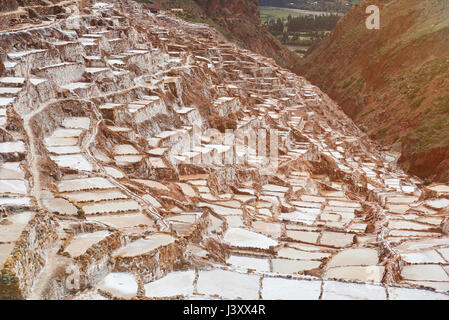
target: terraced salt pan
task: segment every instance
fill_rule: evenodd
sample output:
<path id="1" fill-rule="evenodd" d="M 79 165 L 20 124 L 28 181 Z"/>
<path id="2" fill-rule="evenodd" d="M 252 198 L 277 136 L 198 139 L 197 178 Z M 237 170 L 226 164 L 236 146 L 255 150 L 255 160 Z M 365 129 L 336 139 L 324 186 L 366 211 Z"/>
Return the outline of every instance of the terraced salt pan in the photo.
<path id="1" fill-rule="evenodd" d="M 27 182 L 23 180 L 0 180 L 0 193 L 9 194 L 20 194 L 24 195 L 27 194 Z"/>
<path id="2" fill-rule="evenodd" d="M 78 143 L 78 138 L 66 138 L 52 137 L 52 136 L 44 139 L 44 142 L 47 148 L 49 147 L 66 146 L 76 146 Z"/>
<path id="3" fill-rule="evenodd" d="M 47 148 L 50 153 L 53 153 L 59 155 L 72 155 L 81 153 L 81 150 L 79 146 L 57 146 L 53 147 L 47 147 Z"/>
<path id="4" fill-rule="evenodd" d="M 203 213 L 195 214 L 188 214 L 184 213 L 186 214 L 182 214 L 170 217 L 171 218 L 167 218 L 171 221 L 180 222 L 192 224 L 196 222 L 201 214 Z"/>
<path id="5" fill-rule="evenodd" d="M 25 146 L 23 142 L 22 141 L 18 141 L 16 142 L 4 142 L 0 143 L 0 153 L 21 153 L 25 152 Z"/>
<path id="6" fill-rule="evenodd" d="M 154 225 L 154 222 L 149 218 L 143 214 L 139 213 L 135 214 L 112 215 L 92 216 L 85 218 L 89 221 L 96 221 L 113 227 L 119 229 L 129 228 L 134 227 L 140 225 L 150 226 L 150 227 Z"/>
<path id="7" fill-rule="evenodd" d="M 123 172 L 113 167 L 104 167 L 105 170 L 107 174 L 117 179 L 125 178 Z"/>
<path id="8" fill-rule="evenodd" d="M 297 241 L 309 243 L 316 243 L 320 234 L 321 233 L 308 231 L 286 230 L 286 237 Z"/>
<path id="9" fill-rule="evenodd" d="M 300 222 L 301 222 L 308 225 L 312 225 L 315 221 L 321 212 L 319 209 L 305 208 L 303 210 L 299 211 L 300 210 L 290 213 L 284 213 L 278 216 L 279 219 L 283 221 Z"/>
<path id="10" fill-rule="evenodd" d="M 342 220 L 342 219 L 341 215 L 330 213 L 324 213 L 319 216 L 320 221 L 337 222 Z"/>
<path id="11" fill-rule="evenodd" d="M 200 193 L 205 193 L 210 194 L 211 192 L 209 188 L 207 187 L 202 186 L 198 186 L 197 188 Z"/>
<path id="12" fill-rule="evenodd" d="M 191 184 L 197 186 L 207 186 L 207 180 L 193 180 L 188 182 Z"/>
<path id="13" fill-rule="evenodd" d="M 86 159 L 84 155 L 80 154 L 71 154 L 69 155 L 50 155 L 50 158 L 59 166 L 64 168 L 68 168 L 80 171 L 92 171 L 93 169 L 93 165 Z"/>
<path id="14" fill-rule="evenodd" d="M 435 200 L 427 201 L 426 204 L 432 208 L 436 209 L 440 209 L 449 206 L 449 199 L 437 199 L 439 200 Z"/>
<path id="15" fill-rule="evenodd" d="M 87 89 L 91 85 L 90 83 L 82 82 L 73 82 L 75 83 L 70 83 L 65 85 L 61 85 L 60 87 L 68 90 L 73 91 L 77 89 Z"/>
<path id="16" fill-rule="evenodd" d="M 402 243 L 394 249 L 404 252 L 407 251 L 415 251 L 424 249 L 428 249 L 432 247 L 445 246 L 449 243 L 449 237 L 441 237 L 443 238 L 429 239 L 417 240 L 407 241 Z"/>
<path id="17" fill-rule="evenodd" d="M 408 263 L 414 263 L 412 264 L 423 263 L 445 263 L 446 261 L 434 250 L 430 250 L 428 251 L 419 252 L 411 253 L 405 253 L 401 255 L 402 259 Z"/>
<path id="18" fill-rule="evenodd" d="M 347 201 L 343 201 L 329 200 L 328 205 L 331 206 L 339 207 L 352 208 L 361 208 L 361 207 L 360 203 L 353 202 Z"/>
<path id="19" fill-rule="evenodd" d="M 282 229 L 282 225 L 278 223 L 271 223 L 260 221 L 254 221 L 252 224 L 252 229 L 257 232 L 275 238 L 279 238 L 281 235 Z"/>
<path id="20" fill-rule="evenodd" d="M 64 215 L 77 215 L 78 211 L 78 209 L 71 203 L 65 199 L 59 198 L 53 198 L 49 199 L 43 199 L 42 202 L 49 212 L 56 213 Z"/>
<path id="21" fill-rule="evenodd" d="M 432 232 L 413 231 L 405 230 L 391 229 L 388 235 L 390 237 L 431 237 L 435 238 L 441 235 L 440 233 Z"/>
<path id="22" fill-rule="evenodd" d="M 386 290 L 383 286 L 367 284 L 349 283 L 333 281 L 324 281 L 322 300 L 386 300 Z"/>
<path id="23" fill-rule="evenodd" d="M 262 190 L 267 191 L 275 192 L 279 192 L 284 193 L 288 191 L 290 189 L 287 187 L 280 186 L 276 185 L 268 184 L 262 187 Z"/>
<path id="24" fill-rule="evenodd" d="M 387 287 L 389 295 L 389 300 L 449 300 L 449 294 L 445 294 L 433 292 L 429 290 L 416 289 L 412 288 L 391 287 Z"/>
<path id="25" fill-rule="evenodd" d="M 116 187 L 106 179 L 101 177 L 93 177 L 91 178 L 83 178 L 79 179 L 67 180 L 63 181 L 58 184 L 58 190 L 61 192 L 79 191 L 83 190 L 104 189 L 110 189 Z"/>
<path id="26" fill-rule="evenodd" d="M 245 195 L 241 195 L 235 194 L 234 197 L 234 199 L 244 202 L 250 201 L 251 200 L 255 200 L 256 198 L 255 196 Z"/>
<path id="27" fill-rule="evenodd" d="M 169 244 L 174 242 L 176 239 L 172 236 L 168 234 L 160 233 L 156 233 L 142 239 L 139 239 L 131 243 L 124 247 L 117 250 L 114 254 L 114 256 L 130 257 L 142 255 L 148 253 L 161 246 L 165 246 Z"/>
<path id="28" fill-rule="evenodd" d="M 261 272 L 269 272 L 270 270 L 270 263 L 269 259 L 263 258 L 258 258 L 236 255 L 231 255 L 226 261 L 227 263 L 240 268 L 249 269 L 255 270 Z"/>
<path id="29" fill-rule="evenodd" d="M 66 127 L 64 128 L 77 129 L 81 129 L 88 130 L 90 127 L 90 118 L 84 117 L 73 117 L 69 118 L 65 118 L 63 121 L 62 126 Z"/>
<path id="30" fill-rule="evenodd" d="M 335 232 L 323 232 L 322 236 L 320 240 L 320 244 L 336 247 L 345 247 L 351 245 L 354 241 L 354 234 Z"/>
<path id="31" fill-rule="evenodd" d="M 148 151 L 149 154 L 155 156 L 159 156 L 159 157 L 165 154 L 168 149 L 169 148 L 154 148 L 156 149 L 152 149 Z"/>
<path id="32" fill-rule="evenodd" d="M 31 198 L 25 197 L 12 198 L 10 197 L 0 197 L 0 206 L 8 206 L 6 205 L 15 206 L 30 206 L 31 204 Z"/>
<path id="33" fill-rule="evenodd" d="M 79 137 L 81 134 L 83 130 L 81 129 L 74 129 L 58 128 L 53 132 L 52 137 L 57 138 L 72 138 Z"/>
<path id="34" fill-rule="evenodd" d="M 228 207 L 235 208 L 240 208 L 242 205 L 240 201 L 234 200 L 228 200 L 224 201 L 217 201 L 216 204 L 221 205 Z"/>
<path id="35" fill-rule="evenodd" d="M 187 296 L 193 294 L 193 284 L 195 277 L 195 272 L 192 270 L 186 271 L 172 272 L 168 274 L 164 277 L 144 285 L 145 292 L 145 296 L 151 298 L 156 298 L 173 297 L 178 295 L 182 295 Z"/>
<path id="36" fill-rule="evenodd" d="M 391 204 L 387 204 L 386 207 L 390 212 L 395 213 L 404 214 L 410 209 L 409 205 L 397 204 L 398 205 Z"/>
<path id="37" fill-rule="evenodd" d="M 321 208 L 323 204 L 314 202 L 294 201 L 291 201 L 291 204 L 298 207 L 307 208 Z"/>
<path id="38" fill-rule="evenodd" d="M 21 233 L 25 228 L 28 223 L 34 216 L 34 212 L 25 212 L 9 216 L 6 218 L 0 219 L 0 242 L 13 242 L 17 240 Z"/>
<path id="39" fill-rule="evenodd" d="M 262 195 L 258 197 L 261 200 L 256 202 L 256 207 L 259 208 L 270 208 L 274 206 L 272 205 L 278 205 L 277 199 L 276 197 L 275 203 L 273 203 L 274 197 L 271 197 L 263 196 Z"/>
<path id="40" fill-rule="evenodd" d="M 262 281 L 262 299 L 267 300 L 318 300 L 321 292 L 321 281 L 316 280 L 312 281 L 304 280 L 288 279 L 269 277 L 264 277 Z"/>
<path id="41" fill-rule="evenodd" d="M 321 261 L 303 260 L 278 259 L 272 259 L 272 271 L 276 273 L 287 274 L 293 274 L 317 268 L 321 265 Z"/>
<path id="42" fill-rule="evenodd" d="M 435 185 L 437 186 L 432 186 L 428 187 L 428 189 L 441 193 L 449 193 L 449 185 Z"/>
<path id="43" fill-rule="evenodd" d="M 442 249 L 438 249 L 438 251 L 448 263 L 449 261 L 449 248 L 440 248 Z"/>
<path id="44" fill-rule="evenodd" d="M 136 163 L 141 161 L 146 157 L 142 155 L 122 155 L 120 156 L 115 156 L 114 159 L 119 166 L 123 166 Z"/>
<path id="45" fill-rule="evenodd" d="M 315 196 L 309 195 L 302 195 L 301 198 L 302 201 L 311 202 L 317 202 L 322 203 L 326 202 L 326 198 L 322 197 Z"/>
<path id="46" fill-rule="evenodd" d="M 272 217 L 272 213 L 269 209 L 263 208 L 258 210 L 259 215 L 263 215 L 267 217 Z"/>
<path id="47" fill-rule="evenodd" d="M 430 224 L 437 226 L 440 226 L 443 219 L 443 217 L 420 217 L 415 219 L 417 220 L 415 221 L 420 222 Z"/>
<path id="48" fill-rule="evenodd" d="M 411 221 L 397 220 L 390 220 L 388 224 L 388 227 L 392 229 L 414 230 L 422 230 L 426 231 L 435 227 Z"/>
<path id="49" fill-rule="evenodd" d="M 156 157 L 149 157 L 148 159 L 150 163 L 153 168 L 167 168 L 167 166 L 163 160 L 162 158 Z"/>
<path id="50" fill-rule="evenodd" d="M 328 268 L 324 275 L 326 278 L 333 279 L 342 279 L 358 281 L 365 282 L 373 282 L 380 283 L 384 275 L 385 267 L 381 266 L 376 266 L 350 266 L 336 267 Z"/>
<path id="51" fill-rule="evenodd" d="M 170 189 L 166 186 L 163 184 L 156 181 L 151 180 L 135 179 L 134 179 L 132 180 L 136 182 L 142 184 L 151 188 L 153 188 L 165 191 L 169 191 Z"/>
<path id="52" fill-rule="evenodd" d="M 124 155 L 139 154 L 139 152 L 136 148 L 131 145 L 125 144 L 121 145 L 118 145 L 114 146 L 113 151 L 114 154 L 119 155 Z"/>
<path id="53" fill-rule="evenodd" d="M 405 203 L 407 204 L 412 203 L 418 200 L 420 198 L 413 196 L 394 196 L 390 197 L 387 197 L 387 202 L 390 203 L 401 203 L 401 204 Z"/>
<path id="54" fill-rule="evenodd" d="M 189 197 L 194 197 L 196 196 L 196 192 L 194 190 L 189 184 L 185 183 L 177 183 L 177 184 L 181 189 L 184 194 L 185 195 Z"/>
<path id="55" fill-rule="evenodd" d="M 235 216 L 225 216 L 225 219 L 228 225 L 228 227 L 233 228 L 237 228 L 244 227 L 244 225 L 243 221 L 242 216 L 237 216 L 233 215 Z"/>
<path id="56" fill-rule="evenodd" d="M 345 196 L 344 192 L 340 191 L 331 191 L 323 190 L 325 191 L 321 191 L 321 194 L 326 197 L 343 197 Z"/>
<path id="57" fill-rule="evenodd" d="M 212 270 L 210 271 L 199 271 L 199 275 L 197 283 L 197 290 L 199 294 L 212 295 L 217 295 L 226 299 L 235 299 L 254 300 L 259 299 L 259 284 L 260 280 L 259 276 L 254 275 L 242 274 L 235 272 L 223 270 Z"/>
<path id="58" fill-rule="evenodd" d="M 0 164 L 0 179 L 8 179 L 17 180 L 24 179 L 25 176 L 23 171 L 20 166 L 20 162 L 5 162 L 7 163 Z"/>
<path id="59" fill-rule="evenodd" d="M 431 288 L 437 291 L 442 292 L 449 292 L 449 282 L 429 281 L 413 281 L 407 280 L 403 282 L 414 286 L 423 286 L 427 288 Z"/>
<path id="60" fill-rule="evenodd" d="M 65 252 L 69 253 L 71 257 L 77 257 L 85 253 L 88 248 L 95 244 L 99 242 L 111 234 L 109 231 L 98 231 L 91 233 L 85 233 L 76 235 L 70 243 L 65 249 Z"/>
<path id="61" fill-rule="evenodd" d="M 232 208 L 216 205 L 203 202 L 201 202 L 197 204 L 200 207 L 208 207 L 213 210 L 217 214 L 226 216 L 229 215 L 243 215 L 243 211 L 240 209 Z"/>
<path id="62" fill-rule="evenodd" d="M 97 288 L 107 292 L 118 298 L 130 299 L 137 295 L 138 285 L 137 281 L 134 275 L 130 273 L 109 273 L 97 286 Z"/>
<path id="63" fill-rule="evenodd" d="M 332 267 L 347 266 L 362 266 L 377 265 L 379 262 L 378 254 L 375 249 L 363 248 L 358 248 L 354 249 L 347 249 L 340 252 L 333 256 L 327 265 L 328 268 Z"/>
<path id="64" fill-rule="evenodd" d="M 311 252 L 294 249 L 294 248 L 285 247 L 283 248 L 282 248 L 278 251 L 277 256 L 279 258 L 293 259 L 300 260 L 320 260 L 328 257 L 332 254 L 324 252 Z"/>
<path id="65" fill-rule="evenodd" d="M 83 209 L 86 214 L 98 214 L 118 212 L 135 211 L 140 211 L 141 207 L 136 201 L 132 200 L 116 200 L 112 201 L 106 201 L 83 205 Z"/>
<path id="66" fill-rule="evenodd" d="M 71 200 L 82 203 L 83 202 L 89 202 L 96 201 L 98 202 L 106 200 L 112 200 L 125 199 L 129 198 L 118 190 L 98 190 L 94 191 L 85 191 L 66 193 L 63 195 Z"/>
<path id="67" fill-rule="evenodd" d="M 142 196 L 143 199 L 147 201 L 152 205 L 157 208 L 163 207 L 162 206 L 159 201 L 158 201 L 152 196 L 148 194 L 146 194 Z"/>
<path id="68" fill-rule="evenodd" d="M 15 99 L 16 98 L 10 98 L 0 97 L 0 107 L 5 107 L 12 103 Z"/>
<path id="69" fill-rule="evenodd" d="M 266 249 L 264 250 L 270 249 L 278 245 L 278 241 L 274 240 L 263 235 L 255 232 L 240 228 L 229 228 L 224 235 L 223 240 L 224 243 L 232 247 L 243 248 L 249 248 Z"/>
<path id="70" fill-rule="evenodd" d="M 403 278 L 408 280 L 425 281 L 449 281 L 449 275 L 445 271 L 440 265 L 412 265 L 403 267 L 401 274 Z"/>

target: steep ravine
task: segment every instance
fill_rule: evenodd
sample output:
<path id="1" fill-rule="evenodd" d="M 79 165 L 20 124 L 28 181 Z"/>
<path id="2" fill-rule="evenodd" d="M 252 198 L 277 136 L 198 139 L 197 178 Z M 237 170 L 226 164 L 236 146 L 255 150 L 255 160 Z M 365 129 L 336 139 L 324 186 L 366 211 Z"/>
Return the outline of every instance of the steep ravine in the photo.
<path id="1" fill-rule="evenodd" d="M 400 164 L 410 173 L 425 179 L 444 182 L 449 178 L 449 12 L 448 1 L 434 0 L 425 1 L 417 0 L 377 0 L 361 2 L 342 19 L 328 39 L 302 63 L 299 72 L 328 93 L 361 128 L 371 137 L 401 153 Z M 380 7 L 381 26 L 380 30 L 369 30 L 365 27 L 366 7 L 373 4 Z"/>

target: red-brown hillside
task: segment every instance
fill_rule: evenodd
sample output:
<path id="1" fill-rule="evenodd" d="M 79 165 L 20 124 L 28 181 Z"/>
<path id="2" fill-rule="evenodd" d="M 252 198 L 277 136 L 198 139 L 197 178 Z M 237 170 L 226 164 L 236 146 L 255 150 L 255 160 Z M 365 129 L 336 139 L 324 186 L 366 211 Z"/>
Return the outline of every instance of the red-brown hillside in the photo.
<path id="1" fill-rule="evenodd" d="M 361 2 L 340 21 L 331 36 L 316 50 L 308 57 L 301 67 L 300 72 L 325 91 L 372 137 L 387 145 L 393 145 L 395 149 L 402 152 L 400 164 L 411 173 L 431 180 L 448 180 L 449 174 L 449 2 L 445 0 L 371 0 Z M 366 7 L 372 4 L 379 6 L 381 17 L 381 30 L 368 30 L 365 25 L 365 21 L 368 16 L 365 12 Z"/>

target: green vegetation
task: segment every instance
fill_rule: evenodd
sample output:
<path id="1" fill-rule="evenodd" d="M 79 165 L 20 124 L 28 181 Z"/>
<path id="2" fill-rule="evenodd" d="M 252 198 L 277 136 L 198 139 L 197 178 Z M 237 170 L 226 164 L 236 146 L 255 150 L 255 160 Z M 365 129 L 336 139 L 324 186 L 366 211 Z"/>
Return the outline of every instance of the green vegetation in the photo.
<path id="1" fill-rule="evenodd" d="M 374 112 L 375 110 L 376 109 L 372 108 L 371 109 L 367 111 L 362 114 L 362 117 L 364 117 Z"/>
<path id="2" fill-rule="evenodd" d="M 287 9 L 280 9 L 265 7 L 260 7 L 260 15 L 262 23 L 266 23 L 270 20 L 279 20 L 277 19 L 286 20 L 289 16 L 294 17 L 303 16 L 304 14 L 303 13 L 293 12 Z"/>
<path id="3" fill-rule="evenodd" d="M 417 98 L 411 105 L 411 109 L 414 110 L 420 107 L 425 98 L 424 96 Z"/>
<path id="4" fill-rule="evenodd" d="M 308 0 L 258 0 L 259 5 L 262 6 L 281 7 L 286 8 L 308 10 L 316 11 L 337 12 L 345 13 L 351 9 L 353 5 L 361 1 L 362 0 L 352 0 L 346 4 L 338 0 L 316 0 L 312 1 Z"/>
<path id="5" fill-rule="evenodd" d="M 421 153 L 437 147 L 445 146 L 449 145 L 449 94 L 435 99 L 425 115 L 423 120 L 420 123 L 417 129 L 413 131 L 410 135 L 413 138 L 418 140 L 413 150 L 414 153 Z"/>
<path id="6" fill-rule="evenodd" d="M 377 134 L 380 135 L 384 135 L 388 132 L 390 128 L 388 127 L 384 127 L 386 128 L 382 128 L 377 131 Z"/>
<path id="7" fill-rule="evenodd" d="M 309 48 L 322 41 L 331 31 L 335 26 L 341 16 L 333 14 L 334 15 L 306 15 L 300 14 L 295 17 L 290 12 L 281 12 L 284 10 L 272 10 L 273 14 L 270 16 L 273 18 L 267 18 L 268 16 L 267 12 L 265 12 L 265 24 L 272 35 L 283 44 L 290 46 L 290 50 L 295 51 L 301 54 L 308 54 Z"/>
<path id="8" fill-rule="evenodd" d="M 345 89 L 351 85 L 352 84 L 353 84 L 356 79 L 354 76 L 351 76 L 351 77 L 345 80 L 342 85 L 342 88 Z"/>

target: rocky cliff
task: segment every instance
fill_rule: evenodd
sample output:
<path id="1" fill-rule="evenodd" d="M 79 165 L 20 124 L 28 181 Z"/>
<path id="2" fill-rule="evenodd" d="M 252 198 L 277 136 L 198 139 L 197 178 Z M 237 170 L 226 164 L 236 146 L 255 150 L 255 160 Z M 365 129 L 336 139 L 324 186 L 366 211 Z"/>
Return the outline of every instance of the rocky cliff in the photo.
<path id="1" fill-rule="evenodd" d="M 401 151 L 400 164 L 411 173 L 427 179 L 446 181 L 449 176 L 449 59 L 449 10 L 447 1 L 437 0 L 378 0 L 361 2 L 341 20 L 332 34 L 321 46 L 308 57 L 299 71 L 324 90 L 341 105 L 345 112 L 371 136 L 385 145 L 393 145 L 395 150 Z M 368 16 L 365 12 L 366 7 L 372 4 L 378 5 L 380 9 L 381 30 L 368 30 L 365 25 L 365 21 Z"/>
<path id="2" fill-rule="evenodd" d="M 280 65 L 291 69 L 297 64 L 297 57 L 274 38 L 269 33 L 261 24 L 259 10 L 257 0 L 181 0 L 156 0 L 156 2 L 165 8 L 182 8 L 186 11 L 179 15 L 183 18 L 197 22 L 205 22 L 213 26 L 225 35 L 229 40 L 233 40 L 238 43 L 242 47 L 272 58 Z"/>

